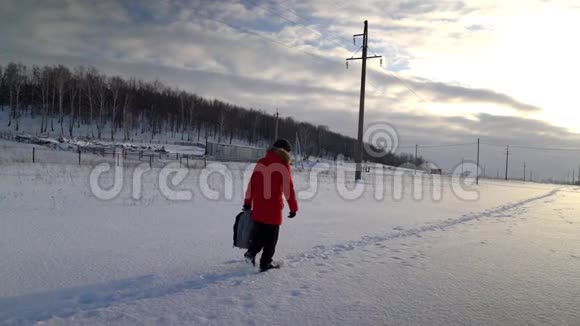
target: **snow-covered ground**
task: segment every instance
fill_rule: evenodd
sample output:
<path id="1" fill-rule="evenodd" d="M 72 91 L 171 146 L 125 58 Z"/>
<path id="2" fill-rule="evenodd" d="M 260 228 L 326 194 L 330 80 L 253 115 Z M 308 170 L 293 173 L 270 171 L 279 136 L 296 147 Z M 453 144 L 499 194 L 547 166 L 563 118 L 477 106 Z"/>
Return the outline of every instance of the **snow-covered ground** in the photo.
<path id="1" fill-rule="evenodd" d="M 191 190 L 191 200 L 170 200 L 159 168 L 144 173 L 141 196 L 135 196 L 132 168 L 126 172 L 121 193 L 112 200 L 96 199 L 90 185 L 91 166 L 3 163 L 0 174 L 0 324 L 101 325 L 150 324 L 219 325 L 521 325 L 537 324 L 576 325 L 580 319 L 580 188 L 483 180 L 480 186 L 458 188 L 456 182 L 443 178 L 443 192 L 435 197 L 430 177 L 420 174 L 421 182 L 386 176 L 382 193 L 371 174 L 365 175 L 364 191 L 359 198 L 351 198 L 354 183 L 340 184 L 333 173 L 320 173 L 313 184 L 308 170 L 296 171 L 296 184 L 303 196 L 297 218 L 284 221 L 275 258 L 283 262 L 283 269 L 260 274 L 241 261 L 243 251 L 232 248 L 232 226 L 235 214 L 241 209 L 244 164 L 227 164 L 233 176 L 233 193 L 230 199 L 218 173 L 209 176 L 202 170 L 187 170 L 187 178 L 172 190 Z M 112 183 L 111 175 L 104 175 L 103 188 Z M 475 188 L 480 192 L 477 198 L 470 198 Z M 212 198 L 212 190 L 218 189 L 217 198 Z"/>

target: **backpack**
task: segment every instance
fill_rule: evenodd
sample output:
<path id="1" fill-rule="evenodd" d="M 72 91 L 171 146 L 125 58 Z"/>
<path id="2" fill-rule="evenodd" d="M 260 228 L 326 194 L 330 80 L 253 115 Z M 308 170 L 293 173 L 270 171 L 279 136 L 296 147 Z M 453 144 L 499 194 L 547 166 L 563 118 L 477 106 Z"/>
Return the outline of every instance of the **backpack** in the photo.
<path id="1" fill-rule="evenodd" d="M 236 216 L 235 221 L 233 228 L 233 246 L 243 249 L 248 249 L 252 234 L 252 230 L 254 225 L 252 218 L 252 214 L 251 210 L 246 210 L 241 212 Z"/>

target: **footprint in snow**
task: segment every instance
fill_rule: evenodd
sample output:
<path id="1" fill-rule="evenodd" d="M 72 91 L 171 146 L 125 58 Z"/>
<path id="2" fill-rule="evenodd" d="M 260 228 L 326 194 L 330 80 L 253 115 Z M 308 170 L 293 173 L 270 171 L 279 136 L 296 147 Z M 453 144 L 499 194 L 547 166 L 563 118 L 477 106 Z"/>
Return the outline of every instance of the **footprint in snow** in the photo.
<path id="1" fill-rule="evenodd" d="M 303 295 L 301 294 L 303 293 L 299 290 L 293 290 L 290 292 L 291 296 L 296 297 Z"/>

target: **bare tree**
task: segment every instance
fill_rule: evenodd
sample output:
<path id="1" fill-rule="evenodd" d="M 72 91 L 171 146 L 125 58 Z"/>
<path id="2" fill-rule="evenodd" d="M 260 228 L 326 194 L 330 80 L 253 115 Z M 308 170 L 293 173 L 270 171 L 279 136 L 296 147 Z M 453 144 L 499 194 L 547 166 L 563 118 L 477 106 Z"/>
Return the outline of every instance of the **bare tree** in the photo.
<path id="1" fill-rule="evenodd" d="M 117 76 L 108 79 L 108 88 L 110 89 L 112 96 L 112 101 L 111 106 L 112 110 L 111 125 L 111 140 L 114 140 L 114 136 L 116 132 L 116 128 L 117 126 L 116 122 L 117 116 L 117 105 L 119 97 L 119 94 L 122 88 L 124 88 L 125 84 L 124 80 Z"/>
<path id="2" fill-rule="evenodd" d="M 8 87 L 9 95 L 9 116 L 8 127 L 12 126 L 12 121 L 14 117 L 14 102 L 15 88 L 17 83 L 18 75 L 18 65 L 15 63 L 9 63 L 6 68 L 4 73 L 5 81 Z"/>
<path id="3" fill-rule="evenodd" d="M 136 81 L 132 78 L 126 83 L 125 88 L 125 96 L 122 109 L 122 123 L 124 134 L 124 140 L 130 140 L 131 130 L 133 126 L 133 116 L 129 108 L 131 96 L 136 90 Z"/>
<path id="4" fill-rule="evenodd" d="M 77 125 L 77 129 L 80 129 L 81 125 L 82 115 L 82 92 L 85 87 L 86 73 L 86 68 L 83 66 L 77 66 L 74 71 L 74 76 L 76 79 L 75 85 L 77 89 L 77 105 L 78 111 L 76 121 Z"/>
<path id="5" fill-rule="evenodd" d="M 67 88 L 69 91 L 70 108 L 69 117 L 69 123 L 68 127 L 69 131 L 69 136 L 73 138 L 73 131 L 75 123 L 75 108 L 76 100 L 79 90 L 78 84 L 80 83 L 80 78 L 82 78 L 82 74 L 81 76 L 75 68 L 75 74 L 68 79 L 67 84 Z"/>
<path id="6" fill-rule="evenodd" d="M 2 65 L 0 65 L 0 101 L 4 100 L 3 99 L 2 96 L 5 92 L 4 93 L 5 82 Z M 3 106 L 0 102 L 0 109 L 3 113 L 4 111 L 4 104 Z"/>
<path id="7" fill-rule="evenodd" d="M 19 130 L 20 104 L 20 98 L 22 87 L 27 81 L 26 70 L 26 66 L 21 64 L 9 63 L 7 67 L 5 72 L 6 76 L 6 81 L 9 87 L 10 107 L 9 121 L 8 126 L 11 126 L 14 121 L 15 124 L 15 130 L 18 131 Z"/>
<path id="8" fill-rule="evenodd" d="M 90 137 L 95 137 L 94 132 L 93 126 L 94 118 L 94 106 L 96 94 L 96 89 L 98 81 L 98 77 L 99 75 L 97 70 L 93 67 L 89 67 L 86 72 L 85 87 L 87 99 L 89 106 L 89 119 Z"/>
<path id="9" fill-rule="evenodd" d="M 189 116 L 188 131 L 188 141 L 191 141 L 192 139 L 192 132 L 194 124 L 194 118 L 196 114 L 195 105 L 195 99 L 192 97 L 189 102 L 190 102 Z"/>
<path id="10" fill-rule="evenodd" d="M 60 65 L 56 67 L 55 74 L 55 83 L 58 95 L 59 117 L 59 121 L 61 128 L 61 135 L 64 135 L 64 98 L 67 87 L 68 82 L 70 79 L 70 72 L 67 67 Z"/>
<path id="11" fill-rule="evenodd" d="M 108 93 L 107 85 L 105 81 L 105 77 L 98 74 L 95 78 L 95 87 L 97 98 L 99 104 L 99 108 L 97 126 L 97 138 L 100 139 L 102 138 L 102 131 L 104 124 L 104 119 L 105 109 L 107 97 L 107 91 Z"/>
<path id="12" fill-rule="evenodd" d="M 185 116 L 185 108 L 187 104 L 186 102 L 187 100 L 187 95 L 188 94 L 183 91 L 179 93 L 180 103 L 180 112 L 181 120 L 180 118 L 181 130 L 181 140 L 184 140 L 185 127 L 186 123 Z"/>
<path id="13" fill-rule="evenodd" d="M 43 100 L 42 115 L 41 133 L 47 132 L 48 128 L 49 103 L 50 92 L 51 74 L 51 67 L 45 66 L 42 70 L 40 78 L 40 84 L 41 92 Z"/>
<path id="14" fill-rule="evenodd" d="M 40 95 L 41 102 L 40 107 L 41 111 L 43 111 L 43 107 L 45 102 L 43 89 L 42 86 L 42 69 L 38 66 L 33 66 L 32 73 L 32 78 L 31 80 L 35 87 L 39 91 Z M 42 129 L 44 124 L 44 115 L 42 115 L 41 118 L 41 128 L 40 132 L 42 133 Z"/>

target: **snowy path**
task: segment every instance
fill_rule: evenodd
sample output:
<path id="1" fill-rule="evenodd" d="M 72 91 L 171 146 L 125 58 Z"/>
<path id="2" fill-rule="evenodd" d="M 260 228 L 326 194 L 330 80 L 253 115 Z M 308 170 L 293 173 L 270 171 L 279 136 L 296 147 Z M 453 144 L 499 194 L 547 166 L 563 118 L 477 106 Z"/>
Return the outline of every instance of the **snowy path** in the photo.
<path id="1" fill-rule="evenodd" d="M 366 325 L 389 324 L 533 324 L 537 323 L 572 324 L 579 318 L 575 308 L 580 305 L 577 295 L 580 284 L 576 271 L 580 268 L 580 247 L 578 242 L 580 209 L 574 204 L 580 201 L 580 192 L 551 190 L 491 208 L 421 224 L 397 225 L 384 232 L 370 232 L 358 239 L 313 246 L 306 250 L 279 254 L 286 264 L 282 270 L 259 275 L 238 260 L 224 259 L 217 266 L 197 268 L 201 273 L 174 275 L 159 273 L 136 274 L 131 277 L 74 286 L 64 286 L 45 291 L 0 297 L 0 324 L 25 324 L 42 321 L 52 324 L 169 324 L 254 325 L 275 324 L 288 325 L 353 324 Z"/>

